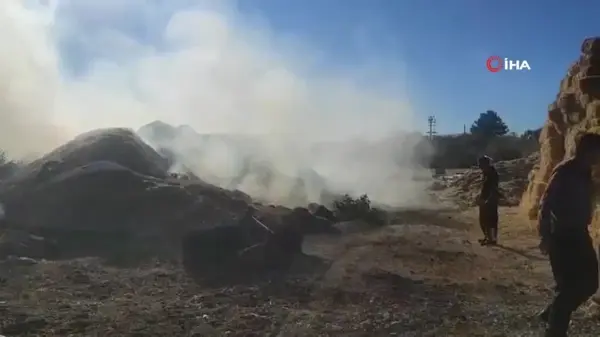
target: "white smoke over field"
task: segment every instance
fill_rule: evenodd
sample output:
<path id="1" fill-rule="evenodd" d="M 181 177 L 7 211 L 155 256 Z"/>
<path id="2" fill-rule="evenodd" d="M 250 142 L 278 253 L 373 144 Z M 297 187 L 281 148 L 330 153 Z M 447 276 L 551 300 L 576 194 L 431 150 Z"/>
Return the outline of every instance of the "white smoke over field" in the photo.
<path id="1" fill-rule="evenodd" d="M 410 164 L 415 145 L 400 137 L 392 144 L 378 140 L 413 128 L 413 114 L 406 94 L 401 62 L 373 58 L 361 65 L 328 67 L 335 62 L 320 58 L 321 53 L 306 42 L 274 31 L 259 18 L 242 15 L 234 2 L 228 1 L 161 0 L 31 0 L 27 1 L 5 0 L 0 4 L 0 147 L 15 157 L 45 152 L 84 131 L 102 127 L 124 126 L 135 128 L 157 119 L 174 125 L 186 124 L 201 134 L 260 135 L 260 141 L 251 146 L 244 140 L 236 142 L 247 145 L 243 148 L 286 175 L 313 170 L 325 177 L 327 184 L 337 190 L 368 194 L 378 201 L 400 204 L 422 200 L 416 193 L 422 188 L 412 180 L 414 171 L 409 164 L 398 169 L 398 161 Z M 189 137 L 181 137 L 174 144 L 178 157 L 200 177 L 227 185 L 222 178 L 235 176 L 244 166 L 239 154 L 221 142 L 204 142 L 202 156 L 198 155 L 198 145 Z M 338 142 L 327 150 L 314 150 L 318 142 Z M 267 198 L 275 200 L 286 188 L 274 187 Z M 253 192 L 251 184 L 243 181 L 240 185 Z"/>

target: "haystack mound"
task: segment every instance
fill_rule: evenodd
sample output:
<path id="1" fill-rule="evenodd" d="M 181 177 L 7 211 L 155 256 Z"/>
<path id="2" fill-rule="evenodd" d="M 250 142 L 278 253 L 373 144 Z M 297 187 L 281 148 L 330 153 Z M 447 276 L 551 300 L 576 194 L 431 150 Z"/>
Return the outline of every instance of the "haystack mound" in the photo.
<path id="1" fill-rule="evenodd" d="M 30 164 L 15 177 L 11 179 L 10 184 L 30 180 L 42 170 L 47 163 L 53 162 L 58 164 L 57 169 L 63 172 L 97 161 L 107 161 L 115 163 L 140 174 L 160 178 L 167 177 L 168 165 L 167 160 L 156 152 L 131 130 L 122 128 L 111 128 L 94 130 L 80 135 Z M 1 186 L 5 187 L 6 183 Z"/>
<path id="2" fill-rule="evenodd" d="M 539 153 L 535 153 L 527 157 L 506 161 L 500 161 L 494 164 L 498 172 L 500 180 L 500 189 L 503 196 L 500 202 L 504 206 L 515 206 L 519 205 L 521 197 L 528 184 L 529 175 L 535 165 L 539 160 Z M 475 205 L 481 189 L 481 180 L 482 176 L 479 168 L 474 168 L 464 172 L 462 175 L 456 177 L 448 182 L 448 186 L 453 189 L 453 194 L 455 198 L 460 203 L 467 206 L 471 206 Z"/>
<path id="3" fill-rule="evenodd" d="M 330 221 L 316 218 L 306 210 L 301 212 L 281 207 L 275 215 L 269 207 L 257 207 L 250 217 L 247 212 L 253 199 L 239 191 L 229 191 L 199 180 L 177 179 L 168 174 L 166 160 L 128 129 L 105 129 L 84 134 L 24 168 L 18 175 L 0 184 L 0 202 L 6 210 L 0 241 L 0 258 L 11 255 L 39 258 L 67 258 L 85 256 L 103 257 L 119 263 L 134 263 L 151 257 L 179 259 L 183 250 L 184 258 L 193 266 L 202 266 L 204 272 L 225 268 L 225 261 L 232 264 L 231 270 L 239 273 L 240 258 L 251 271 L 258 265 L 285 269 L 292 257 L 301 253 L 300 244 L 304 234 L 332 230 Z"/>
<path id="4" fill-rule="evenodd" d="M 156 186 L 160 186 L 160 193 L 165 203 L 180 203 L 187 199 L 184 192 L 177 185 L 163 183 L 168 169 L 166 161 L 131 131 L 126 129 L 103 129 L 83 134 L 28 165 L 21 172 L 0 184 L 0 201 L 5 205 L 8 219 L 22 228 L 53 228 L 57 227 L 111 231 L 116 228 L 127 230 L 133 219 L 131 215 L 140 212 L 152 211 L 152 207 L 146 208 L 139 197 L 153 195 L 156 203 Z M 186 200 L 190 205 L 192 200 Z"/>
<path id="5" fill-rule="evenodd" d="M 520 205 L 523 211 L 528 215 L 531 220 L 536 220 L 540 199 L 545 190 L 546 185 L 555 166 L 562 161 L 573 154 L 575 141 L 582 133 L 591 131 L 596 132 L 600 129 L 600 37 L 587 38 L 582 44 L 580 57 L 568 70 L 567 74 L 561 82 L 557 98 L 548 108 L 548 117 L 543 127 L 540 137 L 541 150 L 538 168 L 532 172 L 527 189 L 524 194 Z"/>
<path id="6" fill-rule="evenodd" d="M 239 192 L 228 191 L 200 182 L 180 181 L 169 177 L 167 161 L 131 131 L 126 129 L 104 129 L 83 134 L 30 164 L 15 176 L 0 185 L 0 200 L 6 211 L 5 224 L 10 230 L 19 231 L 48 239 L 55 243 L 53 249 L 37 250 L 36 257 L 103 256 L 112 254 L 123 256 L 141 253 L 162 254 L 161 250 L 171 244 L 173 250 L 170 255 L 177 253 L 181 236 L 189 230 L 225 224 L 235 224 L 247 207 L 249 197 Z M 48 248 L 47 239 L 43 245 L 37 244 L 44 240 L 32 239 L 27 235 L 16 235 L 27 239 L 26 247 L 41 246 Z"/>

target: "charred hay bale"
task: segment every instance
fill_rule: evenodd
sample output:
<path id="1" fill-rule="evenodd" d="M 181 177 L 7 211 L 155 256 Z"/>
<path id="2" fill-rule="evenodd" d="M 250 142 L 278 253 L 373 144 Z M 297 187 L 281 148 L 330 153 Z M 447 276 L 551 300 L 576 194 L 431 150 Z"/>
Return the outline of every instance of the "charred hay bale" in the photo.
<path id="1" fill-rule="evenodd" d="M 263 268 L 267 271 L 285 271 L 289 269 L 295 256 L 302 254 L 302 247 L 304 236 L 298 229 L 293 226 L 285 226 L 276 231 L 273 235 L 270 236 L 264 246 Z"/>
<path id="2" fill-rule="evenodd" d="M 192 275 L 209 280 L 238 278 L 259 275 L 266 272 L 281 271 L 285 272 L 291 265 L 295 256 L 302 253 L 302 244 L 304 239 L 305 223 L 303 219 L 315 219 L 306 209 L 300 209 L 290 213 L 281 218 L 281 222 L 270 227 L 255 216 L 255 212 L 251 206 L 243 219 L 233 226 L 220 226 L 205 230 L 191 232 L 185 235 L 182 242 L 182 260 L 185 270 Z"/>
<path id="3" fill-rule="evenodd" d="M 273 230 L 255 217 L 256 210 L 253 206 L 248 206 L 244 215 L 236 224 L 224 225 L 189 232 L 184 235 L 182 241 L 182 262 L 187 272 L 198 276 L 228 273 L 232 271 L 243 272 L 239 267 L 242 262 L 240 258 L 247 253 L 249 249 L 258 246 L 264 246 L 273 236 Z"/>
<path id="4" fill-rule="evenodd" d="M 113 128 L 95 130 L 82 134 L 65 144 L 59 147 L 35 161 L 22 168 L 19 173 L 0 185 L 0 191 L 4 192 L 10 186 L 18 187 L 29 182 L 35 181 L 40 173 L 50 176 L 64 172 L 93 162 L 104 161 L 112 162 L 129 169 L 139 174 L 159 178 L 168 177 L 168 161 L 143 141 L 129 129 Z"/>
<path id="5" fill-rule="evenodd" d="M 309 211 L 307 208 L 297 207 L 292 210 L 289 214 L 285 215 L 282 219 L 284 227 L 289 227 L 294 228 L 294 230 L 303 235 L 326 234 L 335 233 L 337 232 L 333 226 L 334 222 L 326 218 L 317 216 Z"/>
<path id="6" fill-rule="evenodd" d="M 5 259 L 10 256 L 25 257 L 37 259 L 46 258 L 53 258 L 57 256 L 58 247 L 56 242 L 54 241 L 38 235 L 34 235 L 25 231 L 15 230 L 5 230 L 0 237 L 0 259 Z"/>
<path id="7" fill-rule="evenodd" d="M 333 212 L 323 205 L 315 203 L 312 203 L 308 205 L 308 209 L 312 215 L 322 218 L 326 219 L 332 222 L 337 222 L 337 219 Z"/>
<path id="8" fill-rule="evenodd" d="M 213 186 L 205 184 L 188 184 L 182 185 L 138 174 L 113 162 L 95 162 L 59 174 L 37 184 L 35 188 L 19 197 L 4 201 L 8 226 L 36 232 L 57 242 L 60 257 L 94 256 L 109 259 L 117 263 L 133 263 L 152 257 L 171 259 L 179 254 L 182 233 L 194 228 L 203 228 L 206 224 L 223 223 L 235 218 L 247 204 L 235 195 Z"/>
<path id="9" fill-rule="evenodd" d="M 195 198 L 178 184 L 168 184 L 161 180 L 141 175 L 115 163 L 106 162 L 95 162 L 64 172 L 37 184 L 31 188 L 22 190 L 18 193 L 13 193 L 2 200 L 6 207 L 7 220 L 24 228 L 56 228 L 86 230 L 95 230 L 100 232 L 119 231 L 151 231 L 162 225 L 165 218 L 173 215 L 192 204 Z"/>
<path id="10" fill-rule="evenodd" d="M 187 233 L 182 240 L 182 264 L 187 272 L 194 275 L 216 275 L 235 264 L 238 260 L 240 252 L 253 244 L 241 226 L 220 226 L 205 230 L 198 230 Z"/>
<path id="11" fill-rule="evenodd" d="M 124 175 L 123 172 L 130 171 L 134 175 L 156 179 L 161 179 L 167 176 L 168 165 L 164 159 L 130 130 L 117 128 L 97 130 L 86 133 L 59 147 L 37 160 L 25 166 L 9 178 L 0 182 L 0 200 L 7 202 L 13 201 L 17 204 L 26 204 L 32 195 L 43 194 L 44 185 L 59 186 L 65 182 L 79 181 L 79 177 L 87 176 L 92 170 L 94 175 L 99 176 Z M 127 190 L 128 185 L 116 187 L 116 193 Z M 145 179 L 137 178 L 129 181 L 137 180 L 141 181 Z M 93 194 L 94 190 L 90 190 L 87 194 Z M 106 186 L 115 186 L 115 184 L 110 184 Z"/>
<path id="12" fill-rule="evenodd" d="M 256 217 L 265 223 L 275 231 L 280 227 L 291 226 L 296 226 L 302 235 L 325 234 L 335 232 L 333 228 L 333 222 L 327 219 L 313 215 L 307 208 L 299 207 L 292 209 L 281 206 L 275 206 L 271 205 L 267 206 L 257 205 L 258 209 Z"/>
<path id="13" fill-rule="evenodd" d="M 253 271 L 258 272 L 285 271 L 290 267 L 295 256 L 302 253 L 302 247 L 304 236 L 310 228 L 313 223 L 314 218 L 305 208 L 297 208 L 281 217 L 279 223 L 273 223 L 271 227 L 256 218 L 252 218 L 255 223 L 266 229 L 267 235 L 261 243 L 257 244 L 243 252 L 241 258 L 245 260 L 245 264 L 253 266 Z"/>

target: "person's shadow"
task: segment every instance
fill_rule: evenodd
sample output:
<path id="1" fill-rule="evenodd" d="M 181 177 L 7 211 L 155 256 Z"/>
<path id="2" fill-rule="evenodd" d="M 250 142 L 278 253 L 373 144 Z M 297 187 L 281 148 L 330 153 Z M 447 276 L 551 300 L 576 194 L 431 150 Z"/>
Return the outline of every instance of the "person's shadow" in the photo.
<path id="1" fill-rule="evenodd" d="M 497 247 L 504 250 L 521 256 L 530 259 L 534 260 L 543 261 L 546 259 L 542 257 L 529 254 L 521 250 L 499 244 L 498 244 L 494 247 Z"/>

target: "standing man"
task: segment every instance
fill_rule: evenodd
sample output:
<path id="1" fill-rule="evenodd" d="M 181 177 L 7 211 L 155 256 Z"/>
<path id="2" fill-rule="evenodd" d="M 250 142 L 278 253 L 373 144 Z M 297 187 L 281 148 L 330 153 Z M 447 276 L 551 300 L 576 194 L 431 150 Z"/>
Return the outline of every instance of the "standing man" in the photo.
<path id="1" fill-rule="evenodd" d="M 548 323 L 545 337 L 566 337 L 572 313 L 595 293 L 598 287 L 598 261 L 587 226 L 591 223 L 593 211 L 592 165 L 600 160 L 600 134 L 584 134 L 577 144 L 575 156 L 561 163 L 555 168 L 541 201 L 539 219 L 540 250 L 544 255 L 548 255 L 556 285 L 556 294 L 551 304 L 540 314 L 540 318 Z"/>
<path id="2" fill-rule="evenodd" d="M 497 172 L 493 165 L 490 157 L 486 156 L 483 156 L 478 159 L 478 165 L 482 172 L 482 183 L 480 195 L 478 199 L 479 211 L 479 221 L 484 237 L 479 241 L 481 245 L 493 245 L 497 244 L 498 226 L 498 206 L 500 194 L 499 191 L 499 177 Z"/>

